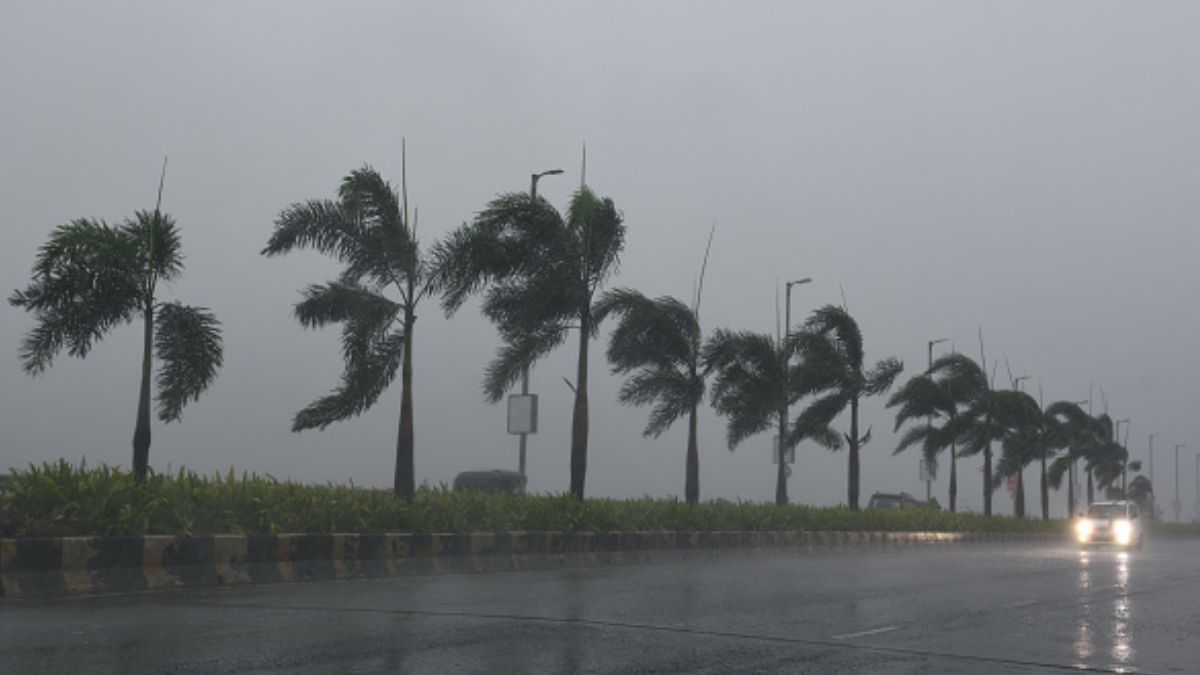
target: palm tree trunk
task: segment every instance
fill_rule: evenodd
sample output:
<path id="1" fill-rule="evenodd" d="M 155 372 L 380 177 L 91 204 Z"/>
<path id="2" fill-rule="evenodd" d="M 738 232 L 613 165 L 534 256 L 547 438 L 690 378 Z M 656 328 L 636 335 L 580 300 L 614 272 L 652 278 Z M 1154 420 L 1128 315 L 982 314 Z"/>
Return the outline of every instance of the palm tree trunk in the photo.
<path id="1" fill-rule="evenodd" d="M 1093 475 L 1090 469 L 1087 472 L 1087 505 L 1090 506 L 1094 501 L 1094 486 Z"/>
<path id="2" fill-rule="evenodd" d="M 984 469 L 983 473 L 984 489 L 984 516 L 989 518 L 992 514 L 992 454 L 991 444 L 989 440 L 984 450 Z"/>
<path id="3" fill-rule="evenodd" d="M 775 450 L 778 454 L 776 494 L 775 500 L 776 504 L 781 506 L 787 504 L 789 500 L 787 491 L 786 458 L 786 453 L 785 449 L 786 443 L 786 430 L 787 424 L 785 411 L 781 408 L 779 412 L 779 426 L 778 433 L 780 439 Z"/>
<path id="4" fill-rule="evenodd" d="M 859 510 L 859 485 L 860 475 L 859 452 L 858 419 L 858 397 L 851 397 L 851 413 L 849 449 L 848 486 L 848 507 L 853 510 Z"/>
<path id="5" fill-rule="evenodd" d="M 412 387 L 412 351 L 414 339 L 415 314 L 412 306 L 405 308 L 404 327 L 404 351 L 402 359 L 401 387 L 402 385 L 400 416 L 397 443 L 394 482 L 394 496 L 406 500 L 411 500 L 415 493 L 413 396 Z"/>
<path id="6" fill-rule="evenodd" d="M 1067 514 L 1068 518 L 1074 518 L 1075 514 L 1076 504 L 1075 488 L 1073 471 L 1074 467 L 1074 460 L 1071 460 L 1071 464 L 1067 474 L 1068 488 L 1068 512 Z"/>
<path id="7" fill-rule="evenodd" d="M 951 443 L 951 463 L 949 483 L 949 508 L 952 513 L 956 512 L 957 488 L 956 455 L 956 444 Z"/>
<path id="8" fill-rule="evenodd" d="M 698 459 L 697 424 L 697 405 L 693 404 L 690 411 L 686 457 L 685 500 L 688 505 L 697 505 L 699 498 Z"/>
<path id="9" fill-rule="evenodd" d="M 1041 467 L 1040 486 L 1041 496 L 1042 520 L 1049 520 L 1049 488 L 1047 474 L 1047 465 L 1044 451 L 1041 457 Z"/>
<path id="10" fill-rule="evenodd" d="M 154 310 L 152 302 L 147 302 L 144 312 L 144 333 L 143 356 L 135 431 L 132 442 L 133 448 L 133 469 L 136 482 L 140 483 L 145 481 L 148 471 L 148 455 L 151 442 L 150 413 L 150 398 L 153 351 L 153 332 Z"/>
<path id="11" fill-rule="evenodd" d="M 588 435 L 589 419 L 587 390 L 588 378 L 588 351 L 591 329 L 590 306 L 584 308 L 580 315 L 579 346 L 573 415 L 570 464 L 570 491 L 579 500 L 584 499 L 584 492 L 587 463 Z"/>

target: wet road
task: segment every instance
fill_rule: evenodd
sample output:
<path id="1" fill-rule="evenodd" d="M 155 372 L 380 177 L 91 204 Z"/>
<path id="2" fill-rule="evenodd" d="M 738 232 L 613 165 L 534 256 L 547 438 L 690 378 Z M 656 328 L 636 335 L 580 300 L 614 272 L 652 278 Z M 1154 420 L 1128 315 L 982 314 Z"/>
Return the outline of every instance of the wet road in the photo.
<path id="1" fill-rule="evenodd" d="M 0 673 L 148 672 L 159 673 L 328 672 L 495 673 L 1021 673 L 1074 671 L 1200 673 L 1200 541 L 1148 541 L 1144 551 L 1128 553 L 1060 547 L 972 546 L 935 550 L 777 558 L 747 558 L 708 563 L 287 585 L 46 601 L 0 601 Z"/>

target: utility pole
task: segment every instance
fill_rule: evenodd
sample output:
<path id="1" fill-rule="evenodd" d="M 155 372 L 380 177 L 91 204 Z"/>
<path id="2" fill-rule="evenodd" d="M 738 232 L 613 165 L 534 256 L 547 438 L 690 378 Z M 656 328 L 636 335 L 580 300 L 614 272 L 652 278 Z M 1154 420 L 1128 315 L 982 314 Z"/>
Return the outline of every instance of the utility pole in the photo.
<path id="1" fill-rule="evenodd" d="M 927 374 L 931 376 L 932 370 L 932 365 L 933 347 L 938 344 L 947 341 L 947 338 L 938 338 L 927 341 L 927 349 L 928 363 Z M 926 502 L 929 503 L 932 497 L 931 493 L 932 477 L 928 471 L 925 474 L 927 488 L 926 495 Z M 931 431 L 932 421 L 932 417 L 927 417 L 927 434 Z M 951 462 L 953 468 L 954 458 L 952 449 Z"/>
<path id="2" fill-rule="evenodd" d="M 788 409 L 788 394 L 785 390 L 783 397 L 783 401 L 780 409 L 779 434 L 777 445 L 778 460 L 779 464 L 777 477 L 776 503 L 781 504 L 787 503 L 786 490 L 786 479 L 790 470 L 787 465 Z M 810 276 L 800 279 L 785 282 L 785 316 L 783 333 L 779 338 L 778 348 L 781 355 L 786 354 L 786 343 L 790 333 L 791 293 L 794 286 L 811 283 Z M 789 363 L 785 361 L 782 365 L 786 374 Z M 778 303 L 777 286 L 776 288 L 776 308 Z M 778 313 L 776 313 L 776 320 L 778 329 Z"/>
<path id="3" fill-rule="evenodd" d="M 1131 424 L 1131 418 L 1125 418 L 1116 422 L 1114 429 L 1114 442 L 1120 443 L 1124 453 L 1122 461 L 1121 481 L 1122 495 L 1122 499 L 1126 498 L 1126 483 L 1128 459 L 1127 441 L 1128 437 L 1128 431 Z M 1120 430 L 1122 424 L 1126 424 L 1126 431 L 1125 442 L 1121 441 Z"/>
<path id="4" fill-rule="evenodd" d="M 1157 433 L 1150 433 L 1148 437 L 1149 478 L 1151 485 L 1150 501 L 1151 511 L 1151 520 L 1157 519 L 1156 496 L 1156 487 L 1154 469 L 1154 439 Z"/>
<path id="5" fill-rule="evenodd" d="M 1174 498 L 1173 509 L 1175 517 L 1175 522 L 1180 522 L 1181 510 L 1181 503 L 1179 491 L 1179 449 L 1186 447 L 1186 444 L 1175 444 L 1175 465 Z"/>
<path id="6" fill-rule="evenodd" d="M 537 189 L 538 181 L 543 177 L 549 175 L 558 175 L 564 173 L 560 168 L 531 174 L 531 186 L 530 190 L 531 204 L 537 205 Z M 526 467 L 527 433 L 520 433 L 519 438 L 519 472 L 522 477 L 526 477 Z M 529 377 L 530 367 L 527 362 L 522 369 L 522 380 L 521 395 L 529 395 Z"/>

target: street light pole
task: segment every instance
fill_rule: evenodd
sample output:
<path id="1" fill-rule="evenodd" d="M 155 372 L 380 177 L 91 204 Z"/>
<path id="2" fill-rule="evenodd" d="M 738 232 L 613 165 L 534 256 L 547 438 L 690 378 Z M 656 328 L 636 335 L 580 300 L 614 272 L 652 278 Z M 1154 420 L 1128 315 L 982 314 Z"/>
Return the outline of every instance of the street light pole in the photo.
<path id="1" fill-rule="evenodd" d="M 537 200 L 537 189 L 538 181 L 543 177 L 549 175 L 558 175 L 564 172 L 560 169 L 554 169 L 532 174 L 530 192 L 531 203 L 536 204 Z M 527 434 L 522 432 L 519 436 L 519 472 L 522 477 L 526 477 L 526 464 Z M 522 380 L 521 395 L 528 395 L 529 391 L 529 376 L 530 368 L 527 362 L 522 369 Z"/>
<path id="2" fill-rule="evenodd" d="M 1151 511 L 1151 520 L 1157 519 L 1156 496 L 1155 492 L 1156 488 L 1154 472 L 1154 438 L 1158 435 L 1157 432 L 1148 435 L 1149 480 L 1151 485 L 1150 501 Z"/>
<path id="3" fill-rule="evenodd" d="M 1181 504 L 1179 490 L 1179 450 L 1187 445 L 1185 444 L 1175 444 L 1175 461 L 1174 500 L 1173 507 L 1175 518 L 1175 522 L 1180 522 L 1181 508 Z"/>
<path id="4" fill-rule="evenodd" d="M 1076 460 L 1072 459 L 1068 465 L 1068 518 L 1072 518 L 1075 516 L 1076 502 L 1076 485 L 1077 477 L 1075 476 Z M 1090 400 L 1074 401 L 1075 405 L 1081 407 L 1086 404 L 1090 407 Z"/>
<path id="5" fill-rule="evenodd" d="M 787 393 L 785 390 L 780 410 L 779 433 L 776 451 L 778 455 L 779 465 L 777 479 L 776 501 L 781 504 L 786 503 L 786 478 L 788 470 L 786 464 L 787 454 L 785 450 L 787 444 L 788 426 L 788 407 Z M 781 354 L 785 354 L 785 347 L 790 331 L 791 293 L 793 286 L 811 283 L 812 279 L 809 276 L 801 279 L 785 282 L 785 317 L 783 333 L 778 348 Z M 788 363 L 784 362 L 783 367 L 786 374 Z"/>
<path id="6" fill-rule="evenodd" d="M 1116 422 L 1114 430 L 1114 442 L 1120 443 L 1124 453 L 1124 457 L 1122 463 L 1122 470 L 1121 474 L 1122 486 L 1122 499 L 1125 499 L 1128 458 L 1127 444 L 1121 441 L 1120 430 L 1121 424 L 1126 424 L 1126 442 L 1128 435 L 1128 429 L 1131 422 L 1131 418 L 1125 418 Z"/>
<path id="7" fill-rule="evenodd" d="M 932 365 L 933 347 L 938 344 L 947 341 L 947 337 L 927 340 L 927 361 L 928 365 L 927 372 L 931 377 Z M 927 488 L 926 501 L 928 504 L 931 500 L 931 490 L 932 480 L 929 479 L 929 474 L 925 473 Z M 951 458 L 952 474 L 951 481 L 954 482 L 954 458 L 952 449 Z M 931 417 L 927 416 L 927 434 L 931 432 Z"/>

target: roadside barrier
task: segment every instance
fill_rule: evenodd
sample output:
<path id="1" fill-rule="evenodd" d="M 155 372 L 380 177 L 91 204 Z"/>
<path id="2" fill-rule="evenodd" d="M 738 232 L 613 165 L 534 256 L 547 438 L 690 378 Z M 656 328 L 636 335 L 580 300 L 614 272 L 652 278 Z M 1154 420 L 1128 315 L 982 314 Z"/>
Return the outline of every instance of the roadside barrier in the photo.
<path id="1" fill-rule="evenodd" d="M 518 532 L 441 534 L 286 534 L 0 539 L 0 594 L 9 598 L 144 591 L 256 584 L 443 574 L 465 574 L 719 559 L 730 556 L 768 554 L 817 554 L 841 551 L 867 551 L 971 543 L 1047 543 L 1064 541 L 1060 534 L 915 532 L 791 532 L 616 532 L 612 533 Z"/>

